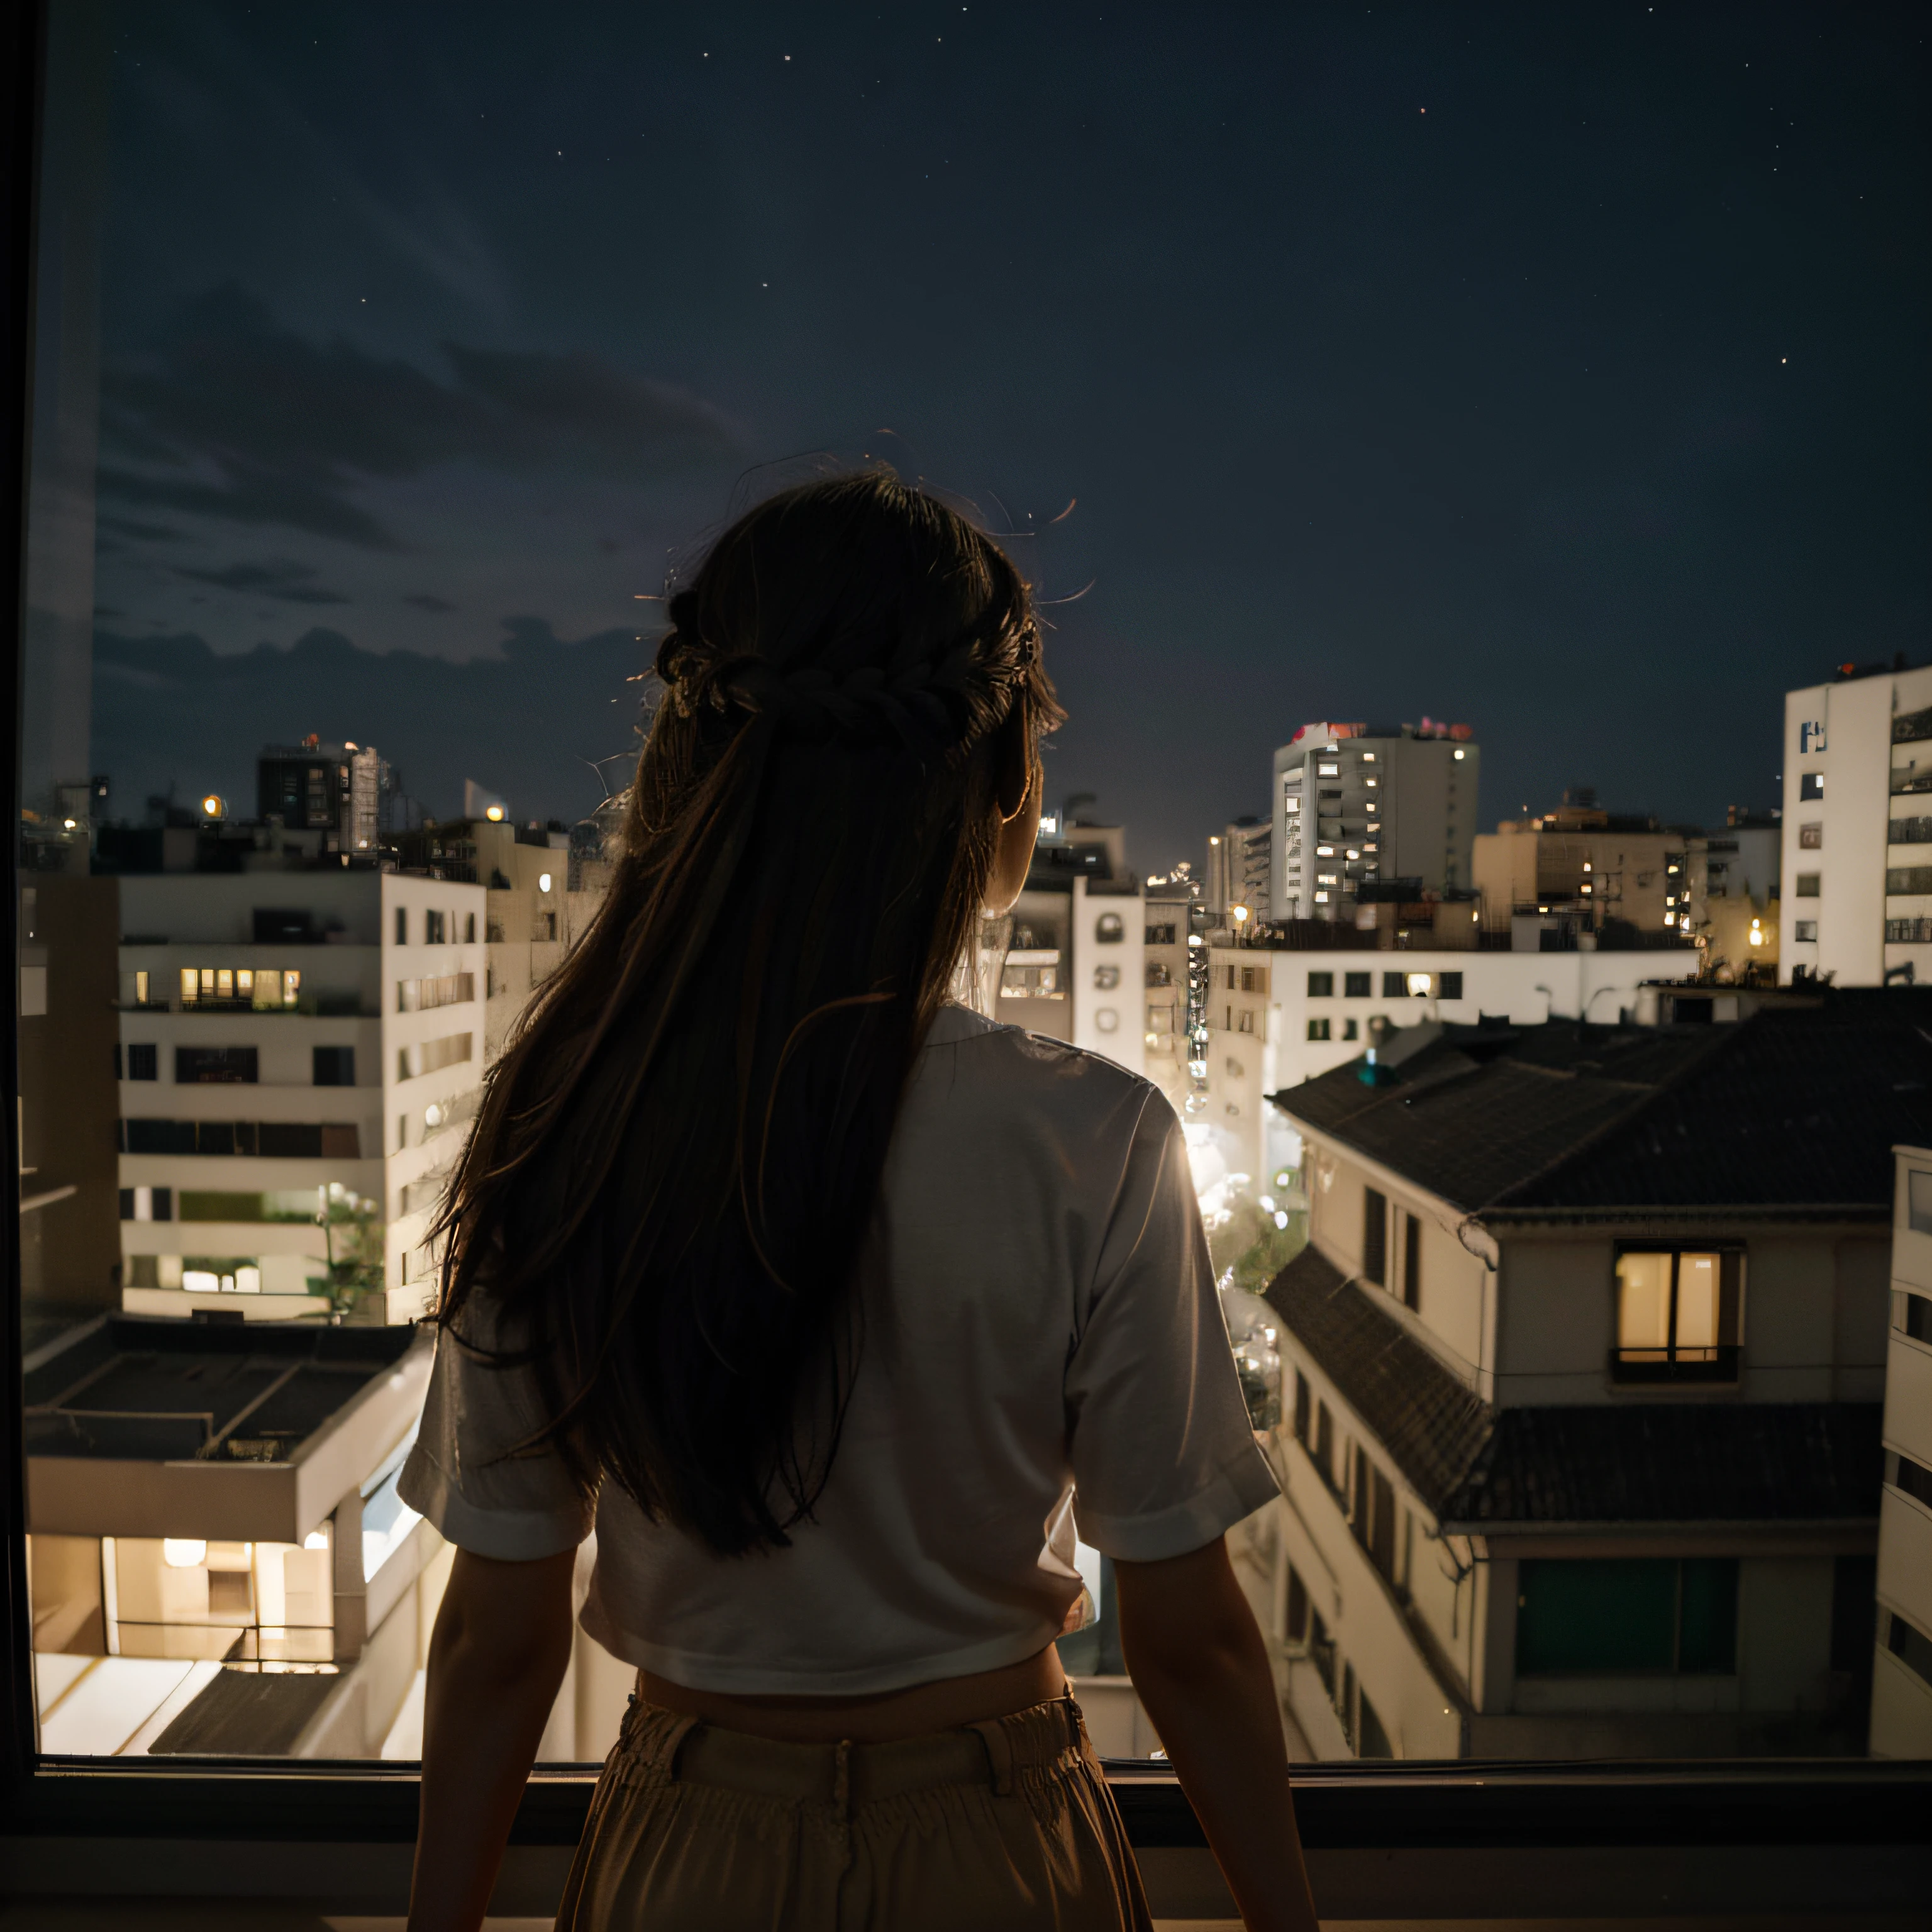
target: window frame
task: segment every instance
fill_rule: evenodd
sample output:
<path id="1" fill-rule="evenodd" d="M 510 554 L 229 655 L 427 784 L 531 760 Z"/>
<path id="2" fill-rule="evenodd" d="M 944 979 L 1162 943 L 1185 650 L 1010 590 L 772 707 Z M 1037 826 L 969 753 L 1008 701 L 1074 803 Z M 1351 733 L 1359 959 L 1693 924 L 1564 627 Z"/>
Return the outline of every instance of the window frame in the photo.
<path id="1" fill-rule="evenodd" d="M 1458 1876 L 1469 1850 L 1568 1846 L 1615 1873 L 1640 1865 L 1710 1886 L 1714 1847 L 1738 1886 L 1732 1910 L 1790 1908 L 1789 1875 L 1761 1855 L 1772 1847 L 1899 1847 L 1898 1857 L 1861 1862 L 1861 1909 L 1904 1909 L 1922 1897 L 1911 1856 L 1932 1791 L 1932 1765 L 1779 1763 L 1515 1768 L 1376 1761 L 1312 1767 L 1298 1778 L 1298 1818 L 1329 1910 L 1371 1916 L 1405 1909 L 1384 1890 L 1350 1904 L 1352 1867 L 1327 1866 L 1329 1855 L 1371 1849 L 1418 1854 L 1402 1898 L 1480 1916 L 1546 1894 L 1546 1880 L 1487 1862 Z M 23 1895 L 253 1896 L 313 1901 L 328 1892 L 357 1901 L 344 1910 L 400 1910 L 416 1825 L 419 1779 L 412 1765 L 200 1760 L 191 1770 L 113 1759 L 42 1759 L 37 1751 L 23 1543 L 26 1527 L 20 1356 L 19 1220 L 15 1214 L 0 1244 L 0 1366 L 6 1375 L 4 1480 L 5 1587 L 0 1597 L 6 1649 L 4 1796 L 10 1888 Z M 4 758 L 17 803 L 26 451 L 44 56 L 49 0 L 37 0 L 0 20 L 0 96 L 10 111 L 0 122 L 0 244 L 7 272 L 0 314 L 7 500 L 0 570 L 7 591 Z M 517 1811 L 494 1910 L 545 1911 L 589 1809 L 594 1767 L 536 1771 Z M 1204 1851 L 1204 1838 L 1171 1771 L 1136 1760 L 1108 1768 L 1131 1843 L 1138 1850 Z M 8 841 L 6 934 L 17 958 L 20 886 L 17 842 Z M 1821 1859 L 1819 1898 L 1846 1904 L 1844 1864 Z M 0 1108 L 0 1149 L 18 1167 L 16 1110 Z M 0 1067 L 18 1090 L 18 1033 L 7 1028 Z"/>

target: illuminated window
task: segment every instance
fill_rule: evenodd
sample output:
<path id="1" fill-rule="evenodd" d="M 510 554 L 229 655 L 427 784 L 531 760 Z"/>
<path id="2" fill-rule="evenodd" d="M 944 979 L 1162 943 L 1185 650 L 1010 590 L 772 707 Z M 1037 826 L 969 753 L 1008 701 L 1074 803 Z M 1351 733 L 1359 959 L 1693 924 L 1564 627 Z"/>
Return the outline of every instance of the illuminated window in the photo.
<path id="1" fill-rule="evenodd" d="M 1617 1256 L 1617 1343 L 1614 1366 L 1618 1379 L 1634 1381 L 1732 1379 L 1736 1375 L 1742 1257 L 1736 1250 L 1630 1249 Z"/>

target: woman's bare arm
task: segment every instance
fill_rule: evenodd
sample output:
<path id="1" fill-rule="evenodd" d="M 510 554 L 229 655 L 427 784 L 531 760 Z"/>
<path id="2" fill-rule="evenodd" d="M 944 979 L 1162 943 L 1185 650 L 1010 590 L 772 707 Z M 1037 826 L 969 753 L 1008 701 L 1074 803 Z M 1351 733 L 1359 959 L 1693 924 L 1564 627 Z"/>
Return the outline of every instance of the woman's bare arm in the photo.
<path id="1" fill-rule="evenodd" d="M 1190 1555 L 1158 1562 L 1114 1562 L 1123 1650 L 1134 1684 L 1201 1822 L 1250 1932 L 1317 1932 L 1318 1926 L 1294 1816 L 1276 1689 L 1262 1634 L 1232 1569 L 1222 1538 Z"/>
<path id="2" fill-rule="evenodd" d="M 500 1562 L 458 1549 L 433 1632 L 428 1663 L 421 1806 L 407 1932 L 475 1932 L 482 1922 L 510 1828 L 571 1653 L 573 1550 L 530 1562 Z"/>

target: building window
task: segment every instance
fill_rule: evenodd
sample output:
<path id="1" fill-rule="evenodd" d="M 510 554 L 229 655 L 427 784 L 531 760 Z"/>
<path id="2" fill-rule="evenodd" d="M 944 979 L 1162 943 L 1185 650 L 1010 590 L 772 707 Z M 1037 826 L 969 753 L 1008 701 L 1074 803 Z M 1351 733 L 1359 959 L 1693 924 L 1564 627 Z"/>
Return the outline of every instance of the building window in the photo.
<path id="1" fill-rule="evenodd" d="M 353 1046 L 327 1046 L 312 1048 L 313 1084 L 319 1087 L 352 1087 L 356 1084 Z"/>
<path id="2" fill-rule="evenodd" d="M 1318 1400 L 1312 1458 L 1324 1482 L 1333 1492 L 1337 1486 L 1335 1468 L 1333 1418 L 1325 1402 Z"/>
<path id="3" fill-rule="evenodd" d="M 1516 1668 L 1523 1676 L 1611 1672 L 1658 1674 L 1729 1674 L 1735 1670 L 1738 1562 L 1735 1558 L 1525 1559 L 1519 1568 Z"/>
<path id="4" fill-rule="evenodd" d="M 1799 942 L 1815 942 L 1817 936 L 1816 920 L 1798 920 L 1794 924 L 1794 939 Z"/>
<path id="5" fill-rule="evenodd" d="M 1801 774 L 1798 796 L 1801 801 L 1821 800 L 1824 795 L 1824 775 L 1817 772 Z"/>
<path id="6" fill-rule="evenodd" d="M 1378 1570 L 1392 1586 L 1395 1582 L 1396 1520 L 1394 1492 L 1390 1480 L 1358 1447 L 1354 1456 L 1351 1528 Z"/>
<path id="7" fill-rule="evenodd" d="M 1328 971 L 1310 971 L 1307 976 L 1307 996 L 1310 998 L 1327 998 L 1334 996 L 1334 974 Z"/>
<path id="8" fill-rule="evenodd" d="M 1412 1311 L 1419 1311 L 1421 1282 L 1421 1223 L 1418 1216 L 1404 1211 L 1403 1218 L 1402 1276 L 1402 1298 L 1405 1306 Z"/>
<path id="9" fill-rule="evenodd" d="M 429 910 L 424 913 L 424 943 L 427 944 L 440 944 L 446 943 L 446 916 L 441 910 Z"/>
<path id="10" fill-rule="evenodd" d="M 154 1043 L 131 1043 L 127 1048 L 127 1077 L 132 1081 L 156 1081 L 158 1077 L 158 1048 Z"/>
<path id="11" fill-rule="evenodd" d="M 1116 989 L 1120 984 L 1120 969 L 1117 964 L 1107 964 L 1098 966 L 1094 969 L 1094 982 L 1096 990 L 1107 992 Z"/>
<path id="12" fill-rule="evenodd" d="M 1174 984 L 1172 968 L 1164 963 L 1155 962 L 1148 963 L 1145 967 L 1144 983 L 1149 988 L 1165 988 Z"/>
<path id="13" fill-rule="evenodd" d="M 1095 1012 L 1095 1024 L 1096 1030 L 1102 1034 L 1111 1034 L 1118 1029 L 1119 1017 L 1117 1010 L 1109 1007 L 1102 1007 Z"/>
<path id="14" fill-rule="evenodd" d="M 1388 1202 L 1384 1195 L 1373 1188 L 1364 1189 L 1363 1260 L 1363 1278 L 1379 1287 L 1386 1282 Z"/>
<path id="15" fill-rule="evenodd" d="M 1815 898 L 1820 896 L 1820 874 L 1814 872 L 1798 874 L 1796 878 L 1796 896 Z"/>
<path id="16" fill-rule="evenodd" d="M 1798 844 L 1802 849 L 1820 849 L 1822 846 L 1822 823 L 1814 821 L 1800 824 Z M 1714 872 L 1719 868 L 1712 867 Z"/>
<path id="17" fill-rule="evenodd" d="M 465 917 L 465 929 L 464 936 L 466 943 L 474 944 L 476 938 L 476 915 L 473 911 L 467 914 Z"/>
<path id="18" fill-rule="evenodd" d="M 1312 1042 L 1326 1042 L 1330 1039 L 1330 1020 L 1324 1018 L 1310 1018 L 1307 1022 L 1307 1039 Z"/>
<path id="19" fill-rule="evenodd" d="M 1445 1000 L 1459 1000 L 1463 998 L 1463 974 L 1459 971 L 1442 973 L 1437 976 L 1440 997 Z"/>
<path id="20" fill-rule="evenodd" d="M 1124 921 L 1118 913 L 1108 912 L 1100 916 L 1095 926 L 1096 941 L 1102 944 L 1115 944 L 1124 940 L 1125 930 Z M 550 937 L 554 938 L 554 916 L 553 914 Z"/>
<path id="21" fill-rule="evenodd" d="M 1886 1649 L 1915 1674 L 1929 1690 L 1932 1690 L 1932 1640 L 1894 1611 L 1882 1613 L 1889 1624 L 1883 1637 Z"/>
<path id="22" fill-rule="evenodd" d="M 1252 1034 L 1256 1030 L 1254 1023 L 1255 1016 L 1252 1009 L 1244 1009 L 1235 1016 L 1237 1024 L 1235 1030 L 1245 1034 Z"/>
<path id="23" fill-rule="evenodd" d="M 1342 1037 L 1344 1040 L 1353 1041 L 1359 1038 L 1359 1023 L 1356 1018 L 1349 1018 L 1344 1020 Z"/>
<path id="24" fill-rule="evenodd" d="M 1365 998 L 1372 995 L 1372 974 L 1368 972 L 1351 971 L 1345 974 L 1345 995 L 1352 998 Z"/>
<path id="25" fill-rule="evenodd" d="M 1262 967 L 1242 966 L 1240 969 L 1240 989 L 1244 992 L 1258 993 L 1265 996 L 1269 990 L 1268 968 Z"/>
<path id="26" fill-rule="evenodd" d="M 394 943 L 399 946 L 407 944 L 407 914 L 406 908 L 399 904 L 395 908 L 394 917 Z"/>
<path id="27" fill-rule="evenodd" d="M 1628 1249 L 1617 1256 L 1617 1342 L 1612 1372 L 1620 1382 L 1732 1381 L 1737 1375 L 1742 1256 L 1739 1250 Z"/>
<path id="28" fill-rule="evenodd" d="M 176 1048 L 174 1073 L 176 1084 L 256 1084 L 258 1078 L 258 1050 L 254 1048 L 183 1047 Z"/>
<path id="29" fill-rule="evenodd" d="M 1148 925 L 1144 930 L 1144 943 L 1149 946 L 1172 946 L 1176 943 L 1176 927 L 1173 923 Z"/>
<path id="30" fill-rule="evenodd" d="M 136 1186 L 118 1190 L 119 1217 L 123 1222 L 166 1222 L 172 1218 L 173 1191 L 170 1187 Z"/>
<path id="31" fill-rule="evenodd" d="M 1311 1388 L 1304 1375 L 1298 1369 L 1294 1372 L 1292 1419 L 1294 1438 L 1306 1448 L 1310 1447 L 1310 1430 L 1312 1416 L 1312 1401 Z"/>
<path id="32" fill-rule="evenodd" d="M 1408 991 L 1406 975 L 1402 971 L 1384 971 L 1382 975 L 1382 996 L 1385 998 L 1401 998 L 1406 997 Z"/>

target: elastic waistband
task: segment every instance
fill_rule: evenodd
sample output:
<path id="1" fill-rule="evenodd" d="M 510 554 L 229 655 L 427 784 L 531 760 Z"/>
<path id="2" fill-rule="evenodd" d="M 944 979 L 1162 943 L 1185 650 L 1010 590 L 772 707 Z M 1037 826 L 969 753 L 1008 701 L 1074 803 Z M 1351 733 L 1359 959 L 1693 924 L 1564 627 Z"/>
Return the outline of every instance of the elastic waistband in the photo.
<path id="1" fill-rule="evenodd" d="M 758 1796 L 779 1802 L 823 1802 L 854 1808 L 945 1785 L 985 1785 L 1004 1795 L 1021 1771 L 1072 1766 L 1084 1755 L 1086 1737 L 1079 1708 L 1071 1693 L 1008 1715 L 954 1730 L 878 1744 L 805 1744 L 768 1739 L 707 1724 L 637 1700 L 626 1715 L 617 1749 L 628 1767 L 655 1783 L 689 1782 Z"/>

